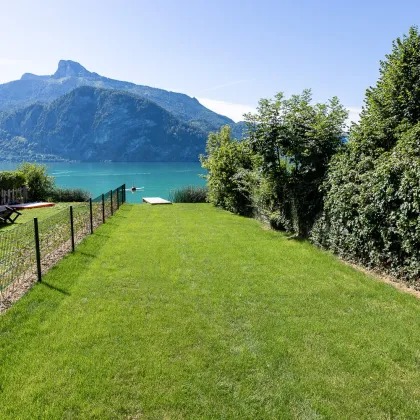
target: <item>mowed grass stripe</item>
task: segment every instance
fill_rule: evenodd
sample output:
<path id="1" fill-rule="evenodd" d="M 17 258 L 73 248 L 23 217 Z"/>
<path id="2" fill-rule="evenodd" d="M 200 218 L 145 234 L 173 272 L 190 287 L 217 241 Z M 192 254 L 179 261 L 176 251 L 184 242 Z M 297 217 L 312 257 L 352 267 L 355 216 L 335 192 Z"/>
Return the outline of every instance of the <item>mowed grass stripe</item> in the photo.
<path id="1" fill-rule="evenodd" d="M 44 277 L 44 284 L 37 285 L 13 308 L 0 319 L 0 418 L 330 418 L 417 418 L 420 412 L 420 352 L 419 301 L 346 266 L 333 257 L 305 243 L 292 240 L 277 232 L 264 230 L 258 222 L 233 215 L 204 204 L 168 206 L 145 206 L 124 205 L 119 212 Z"/>

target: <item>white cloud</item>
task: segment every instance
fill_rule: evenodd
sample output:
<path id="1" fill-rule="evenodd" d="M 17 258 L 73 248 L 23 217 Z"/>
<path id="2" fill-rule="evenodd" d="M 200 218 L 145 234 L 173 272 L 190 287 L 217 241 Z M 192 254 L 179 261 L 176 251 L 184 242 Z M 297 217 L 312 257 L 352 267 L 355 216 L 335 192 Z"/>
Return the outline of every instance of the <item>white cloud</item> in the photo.
<path id="1" fill-rule="evenodd" d="M 233 103 L 219 100 L 215 100 L 206 98 L 197 98 L 200 103 L 211 110 L 219 114 L 226 116 L 230 118 L 236 122 L 243 121 L 243 114 L 250 112 L 255 112 L 256 108 L 249 105 Z"/>

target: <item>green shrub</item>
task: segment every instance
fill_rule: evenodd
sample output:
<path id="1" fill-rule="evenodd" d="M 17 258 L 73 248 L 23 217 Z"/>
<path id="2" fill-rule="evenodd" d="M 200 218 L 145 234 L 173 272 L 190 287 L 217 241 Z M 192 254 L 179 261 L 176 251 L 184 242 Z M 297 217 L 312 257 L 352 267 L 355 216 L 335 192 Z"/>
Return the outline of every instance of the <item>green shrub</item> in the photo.
<path id="1" fill-rule="evenodd" d="M 378 268 L 405 279 L 418 279 L 420 275 L 420 129 L 420 125 L 415 130 L 407 133 L 401 140 L 392 152 L 385 152 L 376 158 L 357 158 L 351 149 L 335 159 L 325 187 L 329 189 L 324 206 L 324 213 L 316 223 L 312 232 L 312 238 L 315 243 L 329 249 L 343 257 L 373 268 Z M 418 147 L 416 151 L 410 152 L 414 147 Z"/>
<path id="2" fill-rule="evenodd" d="M 312 94 L 310 90 L 304 90 L 301 94 L 285 98 L 283 93 L 279 93 L 272 99 L 261 99 L 256 114 L 247 114 L 245 118 L 249 131 L 249 141 L 252 151 L 261 157 L 261 162 L 258 168 L 266 182 L 259 184 L 264 188 L 263 195 L 254 190 L 257 195 L 254 205 L 258 206 L 255 210 L 271 220 L 273 225 L 303 236 L 307 235 L 317 216 L 322 210 L 323 194 L 319 187 L 324 180 L 330 159 L 343 144 L 342 138 L 348 113 L 335 96 L 326 104 L 312 104 Z M 271 191 L 271 198 L 268 193 L 267 186 Z"/>
<path id="3" fill-rule="evenodd" d="M 203 203 L 207 202 L 207 187 L 195 186 L 187 186 L 181 188 L 170 191 L 169 198 L 171 202 L 178 203 Z"/>
<path id="4" fill-rule="evenodd" d="M 90 196 L 89 192 L 82 189 L 76 189 L 56 187 L 54 182 L 54 178 L 47 174 L 47 166 L 35 163 L 22 163 L 16 171 L 8 171 L 0 172 L 0 189 L 12 189 L 21 187 L 22 185 L 26 185 L 28 192 L 28 200 L 33 201 L 38 201 L 47 200 L 59 202 L 81 202 L 89 200 Z"/>
<path id="5" fill-rule="evenodd" d="M 239 178 L 240 170 L 250 170 L 253 168 L 255 159 L 247 141 L 239 141 L 232 139 L 231 130 L 230 126 L 223 126 L 219 132 L 214 133 L 210 133 L 207 143 L 206 151 L 206 155 L 200 156 L 202 166 L 209 171 L 206 176 L 208 189 L 207 197 L 208 201 L 231 212 L 247 215 L 252 214 L 252 209 L 249 193 L 243 188 L 243 184 Z"/>
<path id="6" fill-rule="evenodd" d="M 255 216 L 268 222 L 274 227 L 303 235 L 307 235 L 316 217 L 322 210 L 323 194 L 319 187 L 325 179 L 325 175 L 330 159 L 342 145 L 342 134 L 344 130 L 347 112 L 335 97 L 326 104 L 312 104 L 311 90 L 306 90 L 300 95 L 295 95 L 286 100 L 281 92 L 273 99 L 261 99 L 256 114 L 247 114 L 245 118 L 248 128 L 248 137 L 240 141 L 232 140 L 230 127 L 224 127 L 217 133 L 211 133 L 208 139 L 206 151 L 207 155 L 201 157 L 202 166 L 208 170 L 208 197 L 210 202 L 227 210 L 244 215 Z"/>
<path id="7" fill-rule="evenodd" d="M 1 172 L 0 173 L 0 190 L 4 190 L 15 189 L 19 188 L 25 184 L 25 175 L 20 171 L 3 171 Z"/>
<path id="8" fill-rule="evenodd" d="M 323 213 L 312 230 L 312 241 L 346 258 L 373 268 L 379 269 L 408 280 L 418 280 L 420 276 L 420 93 L 420 35 L 417 28 L 411 28 L 408 36 L 394 42 L 392 54 L 387 56 L 387 61 L 381 62 L 381 76 L 376 86 L 368 90 L 364 108 L 359 125 L 352 128 L 349 141 L 344 150 L 333 159 L 323 188 L 326 193 Z"/>
<path id="9" fill-rule="evenodd" d="M 88 191 L 78 188 L 67 188 L 55 187 L 50 193 L 49 200 L 57 202 L 82 202 L 87 201 L 92 197 Z"/>
<path id="10" fill-rule="evenodd" d="M 39 201 L 46 200 L 49 196 L 54 187 L 54 177 L 52 177 L 47 174 L 47 168 L 45 165 L 34 163 L 22 163 L 18 168 L 18 172 L 24 173 L 25 179 L 25 183 L 27 187 L 28 191 L 28 199 L 32 201 Z"/>

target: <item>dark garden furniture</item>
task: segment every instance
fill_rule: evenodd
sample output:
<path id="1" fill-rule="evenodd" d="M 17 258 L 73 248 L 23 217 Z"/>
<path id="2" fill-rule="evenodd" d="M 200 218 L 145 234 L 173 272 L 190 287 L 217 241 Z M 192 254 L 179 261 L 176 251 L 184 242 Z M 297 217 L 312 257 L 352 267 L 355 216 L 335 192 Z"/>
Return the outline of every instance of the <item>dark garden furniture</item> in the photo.
<path id="1" fill-rule="evenodd" d="M 8 206 L 0 206 L 0 223 L 9 223 L 13 224 L 16 220 L 21 214 L 21 213 L 14 209 Z"/>

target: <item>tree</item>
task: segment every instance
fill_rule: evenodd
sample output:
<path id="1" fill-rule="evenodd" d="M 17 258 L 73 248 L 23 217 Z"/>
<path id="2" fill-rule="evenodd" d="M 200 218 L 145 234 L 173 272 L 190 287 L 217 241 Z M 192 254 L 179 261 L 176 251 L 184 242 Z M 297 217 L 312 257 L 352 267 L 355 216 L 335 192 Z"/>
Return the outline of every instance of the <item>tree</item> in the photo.
<path id="1" fill-rule="evenodd" d="M 317 215 L 322 209 L 322 194 L 320 190 L 330 159 L 342 145 L 345 123 L 348 113 L 335 96 L 326 104 L 312 104 L 311 90 L 304 90 L 301 95 L 294 95 L 289 99 L 285 99 L 283 93 L 277 94 L 274 99 L 262 99 L 259 103 L 256 114 L 247 114 L 245 118 L 248 128 L 249 142 L 253 151 L 262 157 L 262 163 L 261 170 L 270 181 L 273 186 L 274 201 L 276 204 L 278 213 L 284 228 L 292 230 L 301 235 L 306 235 L 310 229 Z"/>
<path id="2" fill-rule="evenodd" d="M 361 115 L 360 124 L 354 126 L 352 132 L 352 140 L 358 143 L 361 152 L 369 154 L 373 152 L 377 154 L 392 149 L 402 134 L 420 121 L 420 36 L 417 26 L 409 28 L 409 34 L 397 39 L 392 43 L 392 52 L 386 56 L 386 60 L 380 62 L 380 76 L 375 87 L 368 88 L 366 92 L 365 105 Z"/>
<path id="3" fill-rule="evenodd" d="M 411 27 L 408 35 L 393 42 L 392 51 L 380 65 L 380 77 L 375 87 L 369 88 L 366 93 L 365 105 L 359 124 L 352 127 L 348 144 L 332 160 L 324 188 L 325 193 L 324 212 L 313 229 L 312 237 L 315 242 L 351 260 L 409 279 L 417 279 L 420 274 L 420 165 L 420 37 L 417 27 Z"/>
<path id="4" fill-rule="evenodd" d="M 54 177 L 47 175 L 47 168 L 45 165 L 34 163 L 29 163 L 25 162 L 18 167 L 18 171 L 24 174 L 25 178 L 25 183 L 28 189 L 28 197 L 30 200 L 37 201 L 46 200 L 53 189 L 54 185 Z"/>
<path id="5" fill-rule="evenodd" d="M 207 143 L 206 150 L 206 155 L 201 155 L 200 160 L 203 167 L 208 170 L 207 178 L 208 190 L 208 198 L 209 202 L 233 212 L 249 216 L 252 212 L 249 195 L 241 186 L 242 185 L 238 176 L 240 169 L 249 170 L 253 168 L 255 158 L 252 155 L 251 150 L 247 141 L 239 141 L 232 139 L 231 126 L 223 126 L 219 132 L 210 133 Z"/>
<path id="6" fill-rule="evenodd" d="M 1 171 L 0 174 L 0 190 L 17 189 L 24 185 L 25 181 L 25 176 L 22 172 L 18 171 Z"/>

